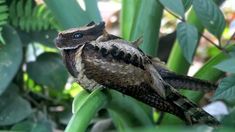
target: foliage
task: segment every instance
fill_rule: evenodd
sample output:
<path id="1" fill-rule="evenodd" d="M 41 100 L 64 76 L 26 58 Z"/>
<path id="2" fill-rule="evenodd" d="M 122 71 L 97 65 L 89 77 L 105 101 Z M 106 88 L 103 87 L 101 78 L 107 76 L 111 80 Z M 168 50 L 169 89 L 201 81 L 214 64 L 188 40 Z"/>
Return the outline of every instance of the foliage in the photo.
<path id="1" fill-rule="evenodd" d="M 92 20 L 98 22 L 102 20 L 95 0 L 84 0 L 85 6 L 85 10 L 74 0 L 69 1 L 59 0 L 55 1 L 49 0 L 44 0 L 45 3 L 40 4 L 32 0 L 0 0 L 0 41 L 2 44 L 0 47 L 0 130 L 25 131 L 52 131 L 56 129 L 65 130 L 69 132 L 90 130 L 93 122 L 97 122 L 102 121 L 101 111 L 105 109 L 106 118 L 111 118 L 113 123 L 118 131 L 132 131 L 137 129 L 151 131 L 157 130 L 162 131 L 170 130 L 187 131 L 193 128 L 194 131 L 204 131 L 212 128 L 205 126 L 198 126 L 185 128 L 185 125 L 175 117 L 168 115 L 163 116 L 163 120 L 156 126 L 155 122 L 160 114 L 156 111 L 153 115 L 151 108 L 131 98 L 111 90 L 102 90 L 98 89 L 91 93 L 81 90 L 80 86 L 75 84 L 71 84 L 71 77 L 68 75 L 58 51 L 53 44 L 53 40 L 56 36 L 59 30 L 80 26 L 86 24 Z M 154 56 L 162 49 L 158 49 L 160 29 L 164 10 L 180 21 L 176 27 L 177 37 L 167 64 L 169 68 L 181 74 L 186 74 L 190 65 L 194 59 L 200 39 L 203 35 L 204 29 L 210 32 L 218 41 L 217 45 L 213 42 L 209 41 L 216 49 L 214 55 L 204 63 L 203 67 L 195 74 L 195 77 L 216 82 L 224 76 L 226 72 L 230 75 L 222 80 L 213 97 L 213 101 L 220 100 L 224 101 L 231 110 L 229 115 L 221 118 L 222 126 L 218 131 L 224 129 L 229 130 L 234 127 L 234 112 L 233 108 L 235 103 L 234 96 L 234 92 L 235 72 L 232 66 L 235 62 L 234 47 L 231 43 L 232 37 L 224 44 L 223 32 L 226 27 L 226 23 L 223 14 L 218 5 L 219 1 L 205 0 L 174 0 L 174 4 L 171 0 L 123 0 L 122 5 L 120 25 L 121 32 L 123 37 L 128 40 L 134 40 L 143 35 L 144 40 L 141 48 L 149 55 Z M 188 91 L 183 91 L 182 93 L 198 103 L 202 98 L 204 93 Z M 79 93 L 74 99 L 72 104 L 73 95 Z M 174 128 L 167 127 L 174 124 Z"/>

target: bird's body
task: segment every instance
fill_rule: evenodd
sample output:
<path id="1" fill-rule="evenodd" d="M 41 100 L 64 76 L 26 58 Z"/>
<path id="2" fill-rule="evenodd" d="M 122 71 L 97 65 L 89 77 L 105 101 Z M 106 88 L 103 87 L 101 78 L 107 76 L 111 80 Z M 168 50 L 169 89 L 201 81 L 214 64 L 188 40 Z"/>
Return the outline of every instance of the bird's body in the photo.
<path id="1" fill-rule="evenodd" d="M 71 74 L 78 82 L 84 88 L 90 91 L 97 87 L 104 87 L 113 89 L 137 99 L 161 111 L 167 112 L 176 115 L 190 124 L 199 123 L 204 123 L 210 125 L 217 125 L 219 124 L 217 120 L 209 114 L 187 99 L 184 96 L 180 95 L 176 89 L 172 87 L 174 83 L 172 78 L 169 78 L 169 75 L 176 75 L 160 65 L 160 63 L 152 58 L 144 54 L 137 46 L 139 42 L 129 42 L 115 36 L 106 33 L 104 29 L 104 23 L 97 25 L 92 23 L 83 28 L 79 28 L 76 30 L 70 30 L 63 32 L 61 32 L 56 40 L 57 47 L 61 49 L 66 67 Z M 196 81 L 191 78 L 194 83 L 202 81 L 196 79 Z M 209 82 L 205 82 L 206 85 L 213 87 Z M 169 83 L 163 80 L 168 77 Z M 182 85 L 186 83 L 177 83 L 175 85 Z M 176 82 L 180 82 L 181 75 Z M 86 39 L 82 40 L 82 39 L 86 34 Z M 90 34 L 94 35 L 89 37 Z"/>

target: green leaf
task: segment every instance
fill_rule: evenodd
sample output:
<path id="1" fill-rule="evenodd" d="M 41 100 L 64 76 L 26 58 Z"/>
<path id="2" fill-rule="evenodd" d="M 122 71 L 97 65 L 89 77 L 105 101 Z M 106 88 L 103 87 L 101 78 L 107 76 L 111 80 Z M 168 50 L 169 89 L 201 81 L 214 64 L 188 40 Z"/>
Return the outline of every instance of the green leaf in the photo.
<path id="1" fill-rule="evenodd" d="M 56 19 L 61 25 L 64 29 L 81 26 L 82 25 L 84 25 L 90 22 L 91 21 L 97 21 L 95 22 L 101 21 L 100 15 L 98 11 L 97 5 L 97 1 L 89 1 L 85 2 L 87 7 L 89 3 L 93 4 L 88 6 L 93 6 L 91 7 L 90 7 L 85 11 L 81 8 L 78 2 L 79 1 L 73 0 L 68 1 L 62 0 L 55 0 L 57 1 L 49 0 L 45 0 L 46 5 L 47 5 L 54 15 Z M 93 8 L 94 10 L 91 9 Z M 61 8 L 62 7 L 64 8 Z"/>
<path id="2" fill-rule="evenodd" d="M 42 85 L 45 85 L 51 88 L 59 89 L 63 89 L 67 81 L 68 75 L 66 70 L 61 60 L 61 57 L 56 53 L 51 53 L 47 52 L 49 53 L 44 53 L 39 56 L 35 62 L 31 62 L 27 64 L 27 70 L 29 74 L 30 77 L 36 82 Z"/>
<path id="3" fill-rule="evenodd" d="M 185 57 L 189 63 L 192 63 L 193 56 L 196 48 L 197 47 L 198 37 L 198 32 L 196 27 L 192 25 L 182 22 L 177 25 L 177 38 L 181 47 L 182 50 Z"/>
<path id="4" fill-rule="evenodd" d="M 120 25 L 121 29 L 121 34 L 124 39 L 129 40 L 130 40 L 131 32 L 132 27 L 135 22 L 134 20 L 135 20 L 138 14 L 139 8 L 140 10 L 141 0 L 122 0 L 122 5 Z"/>
<path id="5" fill-rule="evenodd" d="M 19 123 L 15 125 L 10 129 L 13 131 L 29 132 L 53 132 L 52 125 L 49 121 L 45 120 L 41 120 L 39 121 L 35 121 L 37 122 L 31 121 L 26 121 Z"/>
<path id="6" fill-rule="evenodd" d="M 55 48 L 54 41 L 54 40 L 57 35 L 57 31 L 53 30 L 45 30 L 41 31 L 27 32 L 20 30 L 18 30 L 19 35 L 21 38 L 24 46 L 26 46 L 30 43 L 35 42 L 39 42 L 37 43 L 43 44 L 50 47 Z"/>
<path id="7" fill-rule="evenodd" d="M 216 100 L 221 99 L 226 101 L 230 103 L 234 103 L 235 99 L 235 75 L 234 75 L 227 77 L 222 80 L 219 85 L 219 86 L 214 95 L 213 100 Z"/>
<path id="8" fill-rule="evenodd" d="M 183 19 L 184 17 L 184 8 L 183 4 L 181 0 L 173 0 L 175 1 L 169 0 L 159 0 L 164 6 L 165 7 L 169 9 L 176 14 L 182 17 Z"/>
<path id="9" fill-rule="evenodd" d="M 228 127 L 233 128 L 234 131 L 235 123 L 235 119 L 234 121 L 235 117 L 235 110 L 231 110 L 233 111 L 228 115 L 225 116 L 222 120 L 223 121 L 221 121 L 223 126 L 227 126 Z"/>
<path id="10" fill-rule="evenodd" d="M 0 96 L 0 126 L 10 125 L 18 122 L 24 119 L 29 116 L 32 112 L 32 110 L 29 102 L 24 99 L 18 94 L 18 90 L 17 86 L 12 84 L 13 85 L 10 85 L 8 89 Z"/>
<path id="11" fill-rule="evenodd" d="M 186 12 L 191 6 L 193 1 L 194 0 L 182 0 L 183 5 Z"/>
<path id="12" fill-rule="evenodd" d="M 234 67 L 235 62 L 235 58 L 233 57 L 232 57 L 228 59 L 223 61 L 215 66 L 215 68 L 216 68 L 222 71 L 231 73 L 235 73 L 235 65 Z"/>
<path id="13" fill-rule="evenodd" d="M 197 15 L 204 27 L 208 29 L 209 33 L 210 32 L 218 38 L 220 39 L 221 36 L 225 27 L 225 20 L 223 14 L 215 3 L 211 0 L 193 0 L 193 7 Z"/>
<path id="14" fill-rule="evenodd" d="M 0 95 L 2 94 L 10 83 L 17 71 L 20 65 L 22 58 L 22 45 L 19 37 L 15 30 L 11 27 L 9 26 L 5 26 L 3 29 L 3 36 L 5 40 L 6 44 L 7 45 L 1 46 L 0 47 Z"/>
<path id="15" fill-rule="evenodd" d="M 149 0 L 147 1 L 141 1 L 140 9 L 139 10 L 138 15 L 135 19 L 135 24 L 134 22 L 132 26 L 131 37 L 130 35 L 131 40 L 135 40 L 141 36 L 143 36 L 144 41 L 142 45 L 140 46 L 143 51 L 148 54 L 154 56 L 157 54 L 158 42 L 158 37 L 155 37 L 159 35 L 159 31 L 161 23 L 161 20 L 163 9 L 162 5 L 156 0 Z"/>

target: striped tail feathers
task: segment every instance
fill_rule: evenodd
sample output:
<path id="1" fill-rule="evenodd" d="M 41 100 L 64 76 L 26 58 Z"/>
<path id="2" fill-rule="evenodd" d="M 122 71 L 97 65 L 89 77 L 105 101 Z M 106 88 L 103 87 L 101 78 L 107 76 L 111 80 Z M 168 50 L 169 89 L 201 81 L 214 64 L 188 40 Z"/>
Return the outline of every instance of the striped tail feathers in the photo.
<path id="1" fill-rule="evenodd" d="M 172 72 L 168 72 L 167 75 L 166 74 L 166 73 L 164 74 L 167 76 L 161 77 L 165 80 L 164 81 L 170 84 L 176 88 L 181 88 L 200 91 L 206 92 L 215 91 L 217 88 L 219 86 L 208 81 L 203 80 L 191 77 L 182 75 L 178 75 Z"/>
<path id="2" fill-rule="evenodd" d="M 157 58 L 152 58 L 151 60 L 154 67 L 156 69 L 163 79 L 163 80 L 173 86 L 174 86 L 174 88 L 178 89 L 182 88 L 192 90 L 196 90 L 206 92 L 212 91 L 216 90 L 218 86 L 217 85 L 212 83 L 208 81 L 203 80 L 191 77 L 182 75 L 179 75 L 167 69 L 167 68 L 162 61 L 161 61 Z"/>
<path id="3" fill-rule="evenodd" d="M 172 103 L 174 104 L 184 111 L 185 119 L 189 124 L 206 124 L 210 126 L 217 126 L 220 124 L 218 120 L 208 113 L 201 108 L 199 107 L 194 103 L 189 100 L 184 96 L 179 93 L 178 91 L 168 84 L 165 83 L 166 99 L 167 100 L 170 102 L 174 102 Z"/>

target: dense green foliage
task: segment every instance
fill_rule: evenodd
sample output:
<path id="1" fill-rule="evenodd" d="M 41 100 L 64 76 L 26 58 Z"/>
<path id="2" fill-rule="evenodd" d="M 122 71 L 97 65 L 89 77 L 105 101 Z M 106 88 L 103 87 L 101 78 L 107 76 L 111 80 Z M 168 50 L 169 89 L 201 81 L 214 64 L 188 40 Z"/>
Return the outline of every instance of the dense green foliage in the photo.
<path id="1" fill-rule="evenodd" d="M 95 0 L 84 0 L 86 10 L 83 10 L 78 3 L 74 0 L 67 1 L 63 0 L 44 0 L 45 3 L 39 4 L 32 0 L 0 0 L 0 105 L 0 130 L 11 130 L 49 132 L 55 129 L 65 130 L 69 132 L 81 132 L 91 128 L 91 122 L 99 122 L 103 116 L 100 116 L 100 109 L 105 110 L 105 117 L 111 118 L 116 130 L 121 131 L 135 131 L 141 128 L 139 131 L 170 131 L 187 131 L 193 128 L 194 131 L 205 131 L 211 129 L 207 126 L 189 127 L 185 128 L 185 124 L 177 118 L 165 113 L 162 121 L 155 127 L 159 112 L 153 112 L 151 108 L 139 102 L 132 98 L 111 90 L 104 90 L 98 89 L 91 93 L 81 90 L 80 86 L 72 82 L 62 62 L 59 51 L 54 46 L 53 41 L 59 30 L 80 26 L 93 21 L 98 22 L 102 20 Z M 120 27 L 123 38 L 127 40 L 134 40 L 143 35 L 144 40 L 141 47 L 148 55 L 155 56 L 159 50 L 159 38 L 161 22 L 164 9 L 180 21 L 176 26 L 177 38 L 175 42 L 168 61 L 167 66 L 174 71 L 181 74 L 186 74 L 190 65 L 193 61 L 201 37 L 205 28 L 218 40 L 218 45 L 212 45 L 214 53 L 196 73 L 195 77 L 216 82 L 221 79 L 221 82 L 211 101 L 221 100 L 225 102 L 229 109 L 230 114 L 221 118 L 222 126 L 213 130 L 220 130 L 224 129 L 229 130 L 234 129 L 235 123 L 235 114 L 234 110 L 235 98 L 235 66 L 235 54 L 234 46 L 231 42 L 232 38 L 226 42 L 222 41 L 223 37 L 223 31 L 227 26 L 223 14 L 217 4 L 222 1 L 216 0 L 173 0 L 137 0 L 122 0 L 122 5 Z M 197 103 L 200 101 L 204 93 L 188 91 L 181 92 Z M 72 94 L 80 93 L 73 99 Z M 224 78 L 226 72 L 229 76 Z M 172 125 L 176 125 L 173 127 L 167 127 Z"/>

